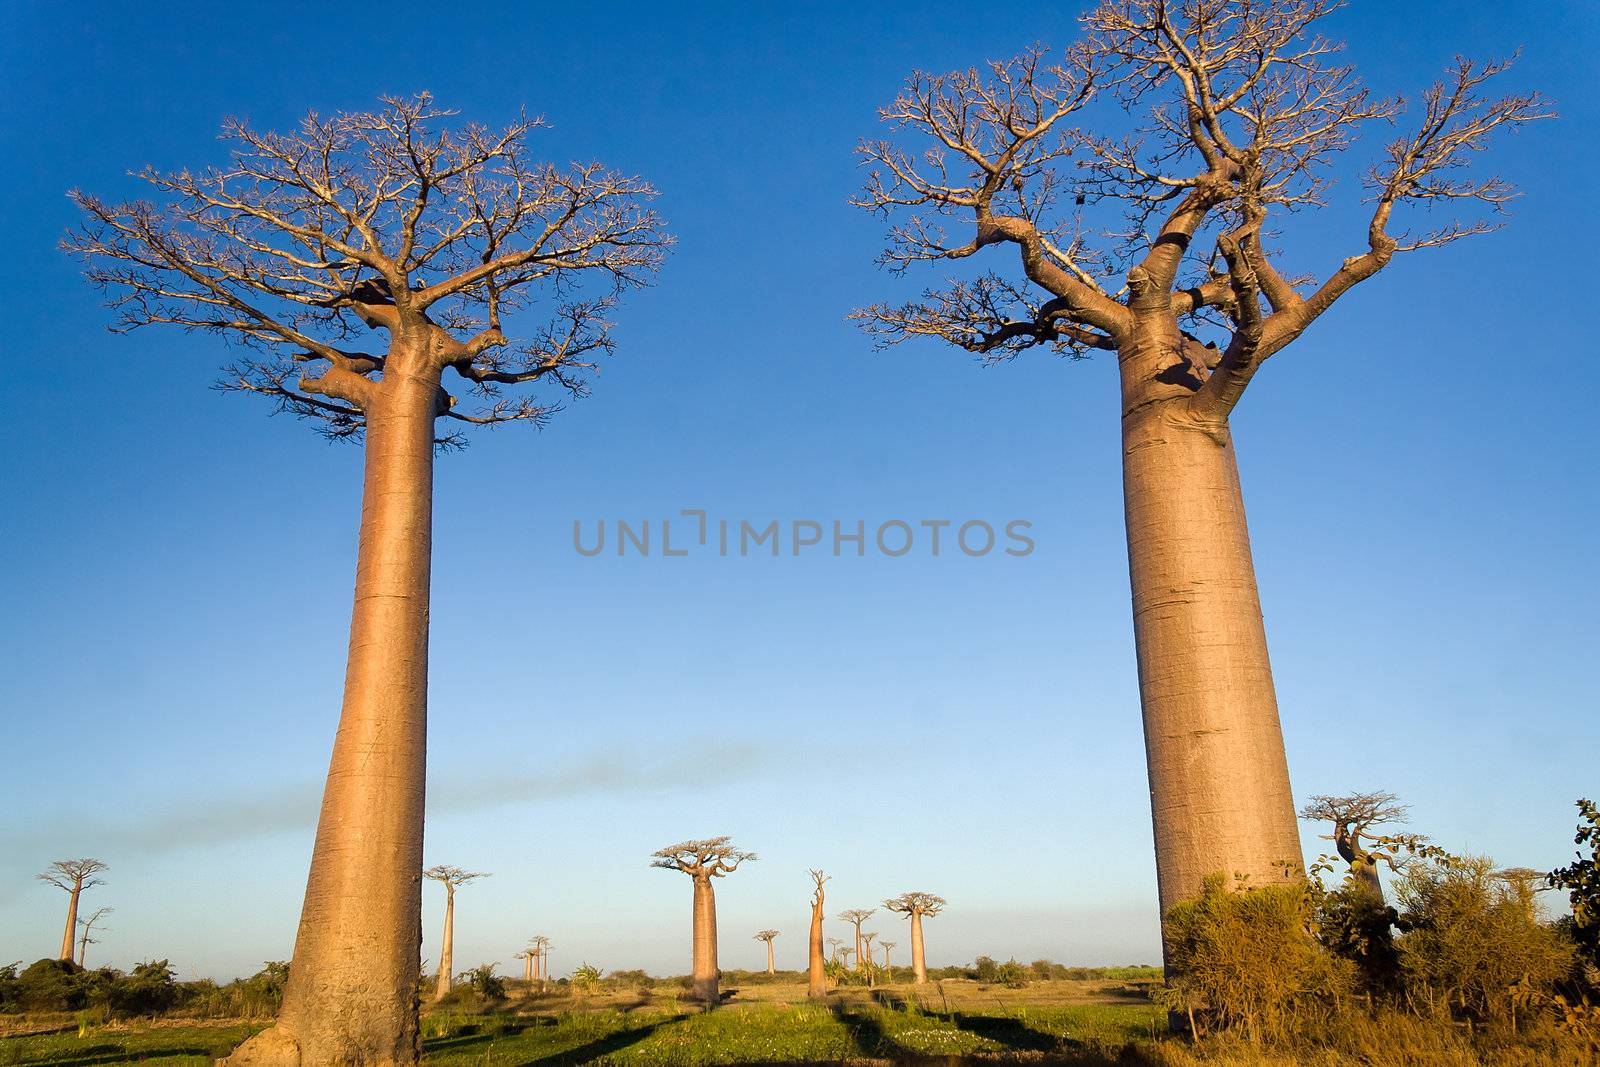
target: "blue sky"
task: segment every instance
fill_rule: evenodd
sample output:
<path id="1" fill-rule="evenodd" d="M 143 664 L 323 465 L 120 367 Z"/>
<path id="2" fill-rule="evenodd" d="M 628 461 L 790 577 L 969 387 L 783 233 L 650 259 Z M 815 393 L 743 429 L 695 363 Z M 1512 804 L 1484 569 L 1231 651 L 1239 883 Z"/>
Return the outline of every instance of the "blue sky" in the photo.
<path id="1" fill-rule="evenodd" d="M 1156 960 L 1155 893 L 1121 524 L 1114 366 L 1038 355 L 992 370 L 930 343 L 879 353 L 842 316 L 861 303 L 909 297 L 936 274 L 900 280 L 874 268 L 882 225 L 844 203 L 860 182 L 851 149 L 913 66 L 941 70 L 1072 38 L 1074 5 L 1007 4 L 974 21 L 970 5 L 933 3 L 751 9 L 736 4 L 559 11 L 530 5 L 416 6 L 388 23 L 329 19 L 326 6 L 12 5 L 0 53 L 0 150 L 7 161 L 3 448 L 0 841 L 0 963 L 54 952 L 64 899 L 30 877 L 58 856 L 99 854 L 113 871 L 87 901 L 117 908 L 96 956 L 119 965 L 166 955 L 185 974 L 232 976 L 289 954 L 342 677 L 361 453 L 208 387 L 226 354 L 212 338 L 152 333 L 120 337 L 55 242 L 73 219 L 65 189 L 129 195 L 128 168 L 207 163 L 226 114 L 269 127 L 420 88 L 490 124 L 525 106 L 553 124 L 534 144 L 554 159 L 597 157 L 653 180 L 679 244 L 656 286 L 624 305 L 617 351 L 593 391 L 546 430 L 487 434 L 439 464 L 435 541 L 428 860 L 495 872 L 458 900 L 457 962 L 504 961 L 534 932 L 555 940 L 553 967 L 687 969 L 689 885 L 646 864 L 651 850 L 684 837 L 729 833 L 762 858 L 720 886 L 724 967 L 760 963 L 756 929 L 778 927 L 780 963 L 801 959 L 810 866 L 830 870 L 830 912 L 925 888 L 952 902 L 927 931 L 933 963 L 991 955 L 1092 964 Z M 1413 804 L 1415 826 L 1446 846 L 1545 869 L 1569 856 L 1574 798 L 1596 793 L 1595 429 L 1583 376 L 1600 322 L 1580 238 L 1600 226 L 1587 181 L 1598 163 L 1592 58 L 1600 37 L 1586 3 L 1467 5 L 1423 0 L 1406 11 L 1362 3 L 1330 25 L 1378 90 L 1416 92 L 1455 55 L 1525 50 L 1510 83 L 1554 96 L 1564 116 L 1499 145 L 1494 161 L 1527 191 L 1504 232 L 1404 261 L 1353 295 L 1261 374 L 1234 420 L 1296 795 L 1385 788 Z M 738 520 L 1030 519 L 1038 548 L 1028 557 L 581 558 L 571 548 L 572 522 L 672 517 L 687 507 Z M 1361 249 L 1355 188 L 1341 185 L 1334 210 L 1293 220 L 1296 263 L 1312 270 Z M 428 886 L 425 950 L 435 954 L 441 902 Z"/>

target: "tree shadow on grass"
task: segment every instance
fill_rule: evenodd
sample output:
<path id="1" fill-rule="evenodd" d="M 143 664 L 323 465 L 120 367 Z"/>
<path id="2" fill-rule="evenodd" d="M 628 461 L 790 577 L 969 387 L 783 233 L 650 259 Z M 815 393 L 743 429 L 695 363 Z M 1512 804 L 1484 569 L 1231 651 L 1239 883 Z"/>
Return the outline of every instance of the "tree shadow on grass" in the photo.
<path id="1" fill-rule="evenodd" d="M 874 1058 L 884 1058 L 903 1063 L 925 1062 L 931 1058 L 912 1051 L 889 1036 L 878 1019 L 868 1012 L 857 1010 L 851 1005 L 835 1003 L 830 1006 L 831 1015 L 847 1030 L 856 1049 L 863 1056 Z"/>
<path id="2" fill-rule="evenodd" d="M 963 1012 L 954 1012 L 948 1017 L 956 1028 L 1020 1052 L 1054 1052 L 1063 1044 L 1062 1040 L 1051 1034 L 1031 1028 L 1017 1017 L 977 1015 Z"/>
<path id="3" fill-rule="evenodd" d="M 569 1049 L 522 1061 L 520 1067 L 557 1067 L 582 1064 L 613 1054 L 645 1040 L 661 1026 L 664 1022 L 653 1022 L 645 1025 L 619 1031 Z"/>

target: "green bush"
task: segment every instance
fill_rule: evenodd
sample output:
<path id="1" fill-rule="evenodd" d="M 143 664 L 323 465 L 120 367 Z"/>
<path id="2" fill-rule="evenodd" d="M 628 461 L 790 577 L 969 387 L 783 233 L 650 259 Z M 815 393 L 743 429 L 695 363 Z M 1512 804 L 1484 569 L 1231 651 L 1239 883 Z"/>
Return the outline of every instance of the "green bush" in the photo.
<path id="1" fill-rule="evenodd" d="M 1587 855 L 1580 849 L 1573 863 L 1551 872 L 1546 878 L 1552 888 L 1567 890 L 1572 914 L 1565 924 L 1581 958 L 1590 970 L 1589 983 L 1600 993 L 1600 807 L 1590 800 L 1580 798 L 1577 802 L 1581 820 L 1574 838 L 1576 844 L 1587 847 Z"/>
<path id="2" fill-rule="evenodd" d="M 1230 890 L 1221 874 L 1207 878 L 1200 896 L 1170 908 L 1163 924 L 1172 979 L 1158 997 L 1164 1006 L 1187 1015 L 1193 1030 L 1241 1030 L 1253 1042 L 1285 1036 L 1296 1014 L 1335 1005 L 1352 984 L 1352 965 L 1325 952 L 1309 933 L 1315 918 L 1317 894 L 1310 882 Z"/>
<path id="3" fill-rule="evenodd" d="M 1489 859 L 1475 858 L 1440 860 L 1410 868 L 1396 890 L 1403 933 L 1396 943 L 1408 1000 L 1416 1010 L 1497 1025 L 1514 1023 L 1519 1003 L 1550 996 L 1556 984 L 1571 973 L 1575 949 L 1555 925 L 1539 922 L 1531 885 L 1496 874 Z"/>

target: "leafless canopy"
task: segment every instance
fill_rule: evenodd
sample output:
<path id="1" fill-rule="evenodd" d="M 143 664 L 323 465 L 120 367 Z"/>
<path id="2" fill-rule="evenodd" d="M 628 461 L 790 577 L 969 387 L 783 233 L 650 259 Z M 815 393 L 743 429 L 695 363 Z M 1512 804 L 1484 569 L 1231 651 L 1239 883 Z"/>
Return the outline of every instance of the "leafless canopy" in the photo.
<path id="1" fill-rule="evenodd" d="M 769 943 L 780 935 L 780 931 L 769 929 L 761 931 L 754 935 L 753 939 L 764 941 Z"/>
<path id="2" fill-rule="evenodd" d="M 107 906 L 98 908 L 86 918 L 79 918 L 76 923 L 82 932 L 81 937 L 87 944 L 95 944 L 99 942 L 91 934 L 96 928 L 106 933 L 106 929 L 101 924 L 104 918 L 116 910 L 112 907 Z"/>
<path id="3" fill-rule="evenodd" d="M 811 869 L 809 873 L 814 882 L 813 906 L 820 906 L 824 896 L 824 885 L 829 879 L 821 869 Z"/>
<path id="4" fill-rule="evenodd" d="M 237 118 L 223 124 L 229 162 L 200 172 L 139 172 L 159 200 L 110 203 L 80 191 L 70 194 L 86 219 L 65 241 L 120 313 L 115 330 L 163 324 L 221 334 L 246 345 L 248 352 L 226 369 L 218 387 L 270 396 L 283 411 L 321 420 L 324 433 L 338 438 L 360 434 L 373 387 L 400 346 L 423 347 L 431 374 L 452 368 L 480 402 L 466 407 L 441 390 L 439 414 L 468 425 L 545 420 L 556 408 L 503 390 L 543 381 L 580 395 L 597 358 L 613 346 L 608 315 L 620 291 L 649 279 L 671 241 L 648 203 L 655 195 L 649 184 L 592 162 L 563 167 L 533 159 L 527 140 L 544 122 L 525 116 L 502 130 L 458 122 L 424 93 L 408 98 L 384 97 L 379 111 L 308 116 L 293 133 L 258 132 Z M 358 339 L 370 328 L 387 331 L 389 346 L 362 351 Z M 513 343 L 501 327 L 525 308 L 538 313 L 516 321 L 522 341 Z"/>
<path id="5" fill-rule="evenodd" d="M 937 916 L 947 904 L 945 899 L 935 894 L 919 891 L 912 891 L 884 901 L 882 906 L 891 911 L 907 915 Z"/>
<path id="6" fill-rule="evenodd" d="M 1300 817 L 1305 820 L 1330 822 L 1347 833 L 1362 837 L 1372 827 L 1407 822 L 1409 807 L 1401 803 L 1395 794 L 1387 792 L 1373 792 L 1338 796 L 1316 795 L 1301 808 Z M 1323 835 L 1328 839 L 1333 839 L 1333 835 Z"/>
<path id="7" fill-rule="evenodd" d="M 453 893 L 455 889 L 474 880 L 491 876 L 484 872 L 470 872 L 458 867 L 442 865 L 436 865 L 423 871 L 424 877 L 441 882 L 446 886 L 448 892 Z"/>
<path id="8" fill-rule="evenodd" d="M 875 909 L 849 909 L 841 912 L 838 916 L 840 920 L 854 924 L 857 928 L 875 913 Z"/>
<path id="9" fill-rule="evenodd" d="M 110 869 L 107 864 L 95 858 L 54 861 L 46 871 L 36 876 L 38 880 L 44 881 L 70 893 L 105 884 L 97 875 Z"/>
<path id="10" fill-rule="evenodd" d="M 961 261 L 994 244 L 1016 249 L 1021 272 L 963 277 L 902 307 L 874 306 L 854 315 L 886 343 L 934 336 L 997 362 L 1037 345 L 1079 356 L 1087 349 L 1118 349 L 1153 315 L 1166 316 L 1218 339 L 1193 370 L 1196 411 L 1225 418 L 1261 363 L 1293 340 L 1344 293 L 1385 266 L 1396 253 L 1437 246 L 1493 228 L 1488 218 L 1515 195 L 1500 177 L 1471 175 L 1468 168 L 1494 131 L 1550 116 L 1548 103 L 1533 93 L 1490 99 L 1483 90 L 1509 63 L 1459 61 L 1423 95 L 1409 131 L 1390 143 L 1364 177 L 1371 206 L 1362 248 L 1315 281 L 1280 274 L 1270 221 L 1325 204 L 1332 165 L 1366 124 L 1399 118 L 1405 102 L 1372 96 L 1316 24 L 1342 6 L 1341 0 L 1106 0 L 1083 19 L 1084 36 L 1055 62 L 1038 46 L 1009 61 L 943 74 L 916 73 L 881 115 L 895 138 L 864 143 L 858 151 L 872 170 L 856 203 L 892 221 L 884 263 L 898 271 L 914 263 Z M 1438 207 L 1446 217 L 1428 229 L 1404 229 L 1398 211 Z M 1084 125 L 1096 105 L 1106 105 L 1103 128 L 1117 129 L 1124 109 L 1140 125 L 1114 136 Z"/>
<path id="11" fill-rule="evenodd" d="M 758 859 L 756 854 L 740 850 L 731 845 L 729 836 L 719 836 L 714 838 L 685 841 L 654 852 L 651 867 L 678 871 L 697 877 L 722 877 L 734 871 L 741 863 Z"/>

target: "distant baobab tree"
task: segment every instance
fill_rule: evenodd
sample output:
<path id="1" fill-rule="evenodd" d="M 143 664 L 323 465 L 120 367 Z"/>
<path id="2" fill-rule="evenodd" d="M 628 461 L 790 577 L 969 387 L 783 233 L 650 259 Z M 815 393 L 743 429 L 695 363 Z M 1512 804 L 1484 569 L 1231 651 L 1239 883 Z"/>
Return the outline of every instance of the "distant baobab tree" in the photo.
<path id="1" fill-rule="evenodd" d="M 1383 860 L 1394 866 L 1396 845 L 1420 841 L 1420 835 L 1395 836 L 1372 834 L 1374 827 L 1406 822 L 1409 810 L 1394 793 L 1373 792 L 1338 796 L 1315 796 L 1301 809 L 1300 817 L 1307 820 L 1329 822 L 1333 824 L 1333 832 L 1322 837 L 1333 842 L 1338 853 L 1348 865 L 1352 880 L 1380 903 L 1385 899 L 1378 872 L 1378 862 Z"/>
<path id="2" fill-rule="evenodd" d="M 1494 132 L 1549 116 L 1537 93 L 1487 99 L 1482 91 L 1508 64 L 1460 61 L 1422 97 L 1421 117 L 1386 148 L 1366 178 L 1371 210 L 1351 255 L 1310 282 L 1287 273 L 1276 246 L 1279 231 L 1323 204 L 1331 167 L 1368 123 L 1384 124 L 1401 114 L 1401 100 L 1373 98 L 1317 26 L 1342 0 L 1104 0 L 1082 19 L 1084 36 L 1052 64 L 1041 47 L 1010 60 L 946 74 L 915 73 L 881 116 L 898 138 L 865 142 L 858 151 L 873 168 L 857 204 L 893 220 L 883 262 L 894 269 L 1014 252 L 1015 269 L 960 278 L 903 306 L 874 305 L 854 315 L 885 344 L 936 338 L 997 364 L 1036 348 L 1080 358 L 1095 350 L 1114 353 L 1120 388 L 1123 481 L 1135 635 L 1162 909 L 1195 895 L 1211 872 L 1242 874 L 1256 883 L 1280 881 L 1303 866 L 1232 437 L 1231 415 L 1261 366 L 1296 339 L 1344 295 L 1403 255 L 1492 229 L 1471 216 L 1418 234 L 1405 229 L 1404 208 L 1501 208 L 1514 194 L 1505 180 L 1467 174 Z M 1098 104 L 1108 126 L 1097 132 L 1087 117 Z"/>
<path id="3" fill-rule="evenodd" d="M 523 960 L 525 964 L 524 982 L 531 991 L 534 978 L 534 963 L 537 954 L 533 949 L 527 948 L 516 954 L 514 958 Z"/>
<path id="4" fill-rule="evenodd" d="M 851 967 L 851 959 L 854 954 L 854 950 L 848 947 L 841 947 L 836 950 L 835 956 L 847 969 Z"/>
<path id="5" fill-rule="evenodd" d="M 160 201 L 113 203 L 74 191 L 85 221 L 65 242 L 119 313 L 118 332 L 157 324 L 218 334 L 243 345 L 245 354 L 226 368 L 219 388 L 264 396 L 279 410 L 317 421 L 330 438 L 367 438 L 361 519 L 345 691 L 286 993 L 276 1024 L 235 1051 L 233 1064 L 412 1064 L 419 1058 L 416 989 L 419 969 L 431 522 L 435 448 L 461 442 L 457 430 L 513 422 L 540 425 L 558 407 L 502 392 L 544 384 L 578 395 L 595 360 L 613 346 L 608 318 L 620 291 L 649 280 L 670 241 L 648 204 L 650 185 L 592 162 L 561 167 L 532 159 L 527 138 L 543 122 L 525 117 L 498 131 L 460 123 L 421 94 L 386 98 L 376 112 L 309 116 L 290 134 L 260 132 L 230 118 L 222 130 L 231 158 L 217 169 L 138 173 Z M 463 405 L 443 387 L 448 370 L 481 402 Z M 368 328 L 386 335 L 373 347 L 356 342 Z M 537 309 L 549 317 L 524 324 L 518 316 Z"/>
<path id="6" fill-rule="evenodd" d="M 886 972 L 892 969 L 891 955 L 892 949 L 898 946 L 896 942 L 884 940 L 880 940 L 879 944 L 884 949 L 884 961 L 883 966 Z"/>
<path id="7" fill-rule="evenodd" d="M 862 923 L 875 914 L 875 909 L 849 909 L 840 913 L 838 919 L 851 923 L 854 928 L 854 952 L 857 962 L 857 967 L 861 966 L 865 958 L 862 952 Z"/>
<path id="8" fill-rule="evenodd" d="M 100 943 L 91 935 L 95 928 L 100 925 L 105 916 L 113 912 L 115 908 L 107 906 L 99 908 L 85 919 L 77 919 L 77 925 L 79 926 L 77 963 L 80 968 L 85 968 L 87 945 Z"/>
<path id="9" fill-rule="evenodd" d="M 74 959 L 80 897 L 85 890 L 105 883 L 97 875 L 110 869 L 107 864 L 95 858 L 83 858 L 54 861 L 46 871 L 36 876 L 40 880 L 55 886 L 69 894 L 68 906 L 65 928 L 58 958 L 70 962 Z"/>
<path id="10" fill-rule="evenodd" d="M 530 944 L 536 956 L 535 971 L 535 976 L 539 981 L 542 992 L 549 977 L 548 964 L 548 955 L 552 948 L 550 938 L 544 935 L 537 935 L 531 939 Z"/>
<path id="11" fill-rule="evenodd" d="M 808 938 L 808 997 L 818 998 L 827 993 L 825 963 L 823 954 L 824 895 L 824 885 L 828 878 L 823 871 L 814 869 L 809 871 L 814 883 Z"/>
<path id="12" fill-rule="evenodd" d="M 693 880 L 693 914 L 692 996 L 710 1005 L 719 1001 L 719 978 L 715 898 L 712 880 L 733 872 L 743 863 L 757 859 L 757 855 L 734 848 L 726 835 L 707 839 L 685 841 L 654 852 L 652 866 L 689 874 Z"/>
<path id="13" fill-rule="evenodd" d="M 888 910 L 906 915 L 910 921 L 910 940 L 915 983 L 924 985 L 927 981 L 922 923 L 923 918 L 938 915 L 948 903 L 943 898 L 931 893 L 919 891 L 911 891 L 883 902 L 883 906 Z"/>
<path id="14" fill-rule="evenodd" d="M 780 931 L 768 929 L 761 931 L 754 935 L 754 939 L 765 942 L 767 959 L 766 971 L 769 975 L 775 973 L 773 946 L 773 940 L 780 935 Z"/>
<path id="15" fill-rule="evenodd" d="M 829 958 L 836 961 L 839 959 L 840 948 L 843 944 L 842 938 L 828 937 L 826 943 L 830 950 Z"/>
<path id="16" fill-rule="evenodd" d="M 437 1002 L 450 991 L 452 981 L 454 896 L 456 888 L 489 875 L 481 872 L 470 872 L 455 866 L 436 865 L 423 872 L 424 877 L 438 881 L 445 887 L 446 895 L 440 962 L 433 998 Z"/>
<path id="17" fill-rule="evenodd" d="M 870 967 L 875 964 L 872 948 L 872 942 L 877 936 L 876 932 L 867 931 L 862 933 L 863 954 L 861 958 L 866 965 Z"/>

